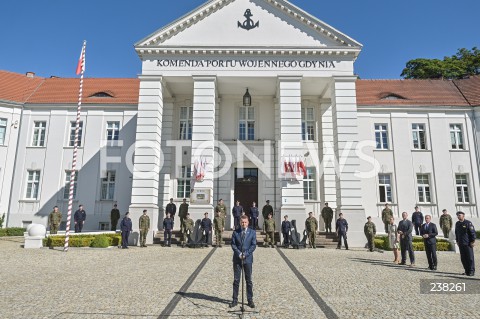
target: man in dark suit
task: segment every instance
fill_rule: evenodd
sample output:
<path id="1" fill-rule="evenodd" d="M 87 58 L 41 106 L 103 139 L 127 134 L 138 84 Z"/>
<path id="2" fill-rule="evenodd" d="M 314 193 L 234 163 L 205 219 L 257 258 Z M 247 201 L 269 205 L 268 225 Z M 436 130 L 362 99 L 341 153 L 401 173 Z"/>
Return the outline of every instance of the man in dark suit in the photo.
<path id="1" fill-rule="evenodd" d="M 400 237 L 401 255 L 402 259 L 400 265 L 406 265 L 406 252 L 408 251 L 411 264 L 410 266 L 415 266 L 415 258 L 413 250 L 412 238 L 413 224 L 408 218 L 408 213 L 403 211 L 402 216 L 403 220 L 399 222 L 397 230 Z"/>
<path id="2" fill-rule="evenodd" d="M 437 242 L 436 237 L 438 234 L 437 228 L 435 224 L 431 222 L 431 216 L 426 214 L 425 219 L 425 224 L 421 225 L 420 233 L 424 240 L 424 244 L 430 271 L 431 270 L 437 270 L 437 258 L 436 251 L 437 249 L 436 244 Z"/>
<path id="3" fill-rule="evenodd" d="M 253 300 L 253 287 L 252 276 L 253 254 L 256 248 L 256 231 L 248 227 L 249 221 L 247 216 L 243 215 L 240 219 L 240 227 L 233 232 L 231 245 L 233 252 L 233 268 L 234 272 L 233 293 L 232 301 L 229 306 L 231 308 L 237 306 L 238 302 L 238 295 L 240 283 L 242 268 L 243 266 L 247 289 L 247 297 L 248 305 L 251 309 L 255 307 Z"/>

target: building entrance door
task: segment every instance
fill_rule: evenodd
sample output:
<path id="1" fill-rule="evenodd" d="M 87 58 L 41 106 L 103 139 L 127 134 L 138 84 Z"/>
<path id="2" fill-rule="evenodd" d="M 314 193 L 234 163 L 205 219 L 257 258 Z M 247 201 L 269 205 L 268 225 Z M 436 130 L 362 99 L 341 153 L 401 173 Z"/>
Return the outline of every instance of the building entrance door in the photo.
<path id="1" fill-rule="evenodd" d="M 248 216 L 253 200 L 257 203 L 258 208 L 258 168 L 245 168 L 243 169 L 235 169 L 235 203 L 238 199 L 240 201 L 240 205 L 244 207 L 244 211 Z"/>

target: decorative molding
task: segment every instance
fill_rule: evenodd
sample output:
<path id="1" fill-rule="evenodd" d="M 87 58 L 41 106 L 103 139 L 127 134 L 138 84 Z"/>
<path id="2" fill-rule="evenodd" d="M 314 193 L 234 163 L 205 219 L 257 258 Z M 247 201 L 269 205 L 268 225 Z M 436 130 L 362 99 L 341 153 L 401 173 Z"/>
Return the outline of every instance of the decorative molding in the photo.
<path id="1" fill-rule="evenodd" d="M 161 54 L 199 54 L 202 49 L 168 48 L 161 48 L 162 43 L 226 6 L 236 0 L 216 0 L 203 5 L 161 29 L 157 30 L 149 36 L 141 40 L 135 44 L 135 48 L 138 53 L 142 55 Z M 304 11 L 285 0 L 263 0 L 273 7 L 282 11 L 287 15 L 320 34 L 338 43 L 340 47 L 325 51 L 321 51 L 321 55 L 325 54 L 330 55 L 348 55 L 350 50 L 356 56 L 360 51 L 363 45 L 358 42 Z M 204 49 L 202 54 L 217 54 L 230 55 L 231 51 L 227 49 L 226 52 Z M 255 50 L 259 54 L 269 54 L 260 52 L 267 52 L 272 50 L 266 50 L 250 49 L 248 54 L 254 54 Z M 279 54 L 288 54 L 293 55 L 294 50 L 297 54 L 303 50 L 293 49 L 289 51 L 283 51 Z M 246 50 L 237 51 L 233 49 L 234 54 L 246 54 Z M 316 49 L 311 51 L 305 51 L 309 54 L 318 54 Z"/>

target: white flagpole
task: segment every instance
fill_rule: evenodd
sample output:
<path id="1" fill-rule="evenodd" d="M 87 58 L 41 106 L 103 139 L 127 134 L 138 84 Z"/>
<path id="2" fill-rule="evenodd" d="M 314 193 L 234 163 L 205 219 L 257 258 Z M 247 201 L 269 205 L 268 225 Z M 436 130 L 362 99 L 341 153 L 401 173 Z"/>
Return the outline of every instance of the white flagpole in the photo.
<path id="1" fill-rule="evenodd" d="M 68 211 L 66 229 L 66 234 L 64 248 L 64 252 L 68 252 L 69 246 L 69 241 L 72 209 L 76 171 L 77 157 L 79 138 L 80 122 L 82 99 L 83 87 L 83 83 L 85 67 L 85 58 L 86 44 L 86 40 L 84 40 L 82 49 L 81 58 L 81 72 L 78 103 L 77 112 L 75 132 L 74 145 L 72 167 L 70 178 L 69 200 L 68 205 Z"/>

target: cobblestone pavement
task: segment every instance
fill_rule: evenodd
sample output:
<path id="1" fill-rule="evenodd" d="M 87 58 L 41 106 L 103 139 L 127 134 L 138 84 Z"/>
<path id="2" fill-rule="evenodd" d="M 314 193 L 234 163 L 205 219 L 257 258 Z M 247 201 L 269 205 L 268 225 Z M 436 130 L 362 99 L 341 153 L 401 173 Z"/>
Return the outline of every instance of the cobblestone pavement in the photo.
<path id="1" fill-rule="evenodd" d="M 233 276 L 230 247 L 201 249 L 164 248 L 159 246 L 151 246 L 145 249 L 134 247 L 128 250 L 114 249 L 73 248 L 67 253 L 54 249 L 25 250 L 21 247 L 22 239 L 0 239 L 0 283 L 0 318 L 57 318 L 66 319 L 89 318 L 241 318 L 240 313 L 231 311 L 228 306 L 232 293 Z M 289 250 L 258 247 L 254 255 L 253 271 L 255 312 L 248 308 L 244 318 L 384 318 L 391 317 L 414 318 L 478 318 L 480 307 L 480 280 L 478 275 L 467 283 L 475 282 L 476 294 L 464 294 L 432 295 L 420 294 L 420 279 L 449 280 L 454 279 L 465 282 L 467 278 L 459 275 L 462 271 L 459 255 L 449 252 L 439 252 L 439 270 L 435 272 L 425 270 L 427 264 L 424 252 L 416 252 L 416 268 L 394 265 L 392 252 L 372 253 L 362 250 L 329 250 L 325 249 Z M 476 257 L 480 256 L 480 249 L 475 247 Z"/>

